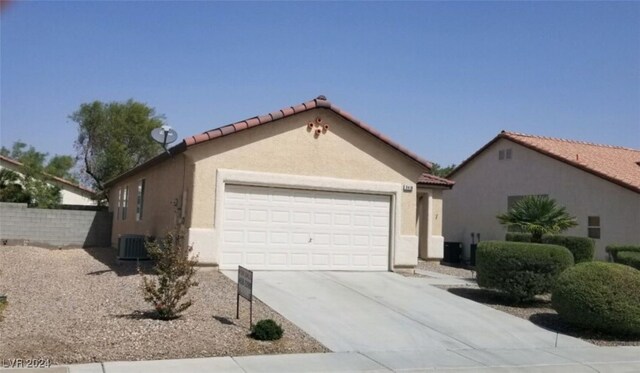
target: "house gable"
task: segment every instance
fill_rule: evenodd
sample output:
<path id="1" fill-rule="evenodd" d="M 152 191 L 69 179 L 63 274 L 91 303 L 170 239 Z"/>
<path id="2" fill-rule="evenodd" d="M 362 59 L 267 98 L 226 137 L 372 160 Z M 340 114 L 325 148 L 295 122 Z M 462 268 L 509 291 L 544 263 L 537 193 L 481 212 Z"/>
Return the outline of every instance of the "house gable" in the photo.
<path id="1" fill-rule="evenodd" d="M 640 194 L 640 169 L 639 165 L 640 155 L 640 150 L 608 145 L 595 144 L 586 142 L 538 136 L 502 131 L 501 133 L 474 153 L 451 172 L 447 177 L 452 178 L 500 139 L 505 139 L 530 149 L 553 159 L 574 167 L 587 173 L 591 174 Z"/>
<path id="2" fill-rule="evenodd" d="M 192 225 L 204 227 L 213 225 L 213 202 L 217 192 L 213 184 L 218 169 L 242 170 L 285 175 L 296 175 L 321 178 L 333 178 L 368 181 L 391 182 L 413 186 L 413 191 L 402 195 L 402 208 L 407 214 L 406 221 L 415 220 L 415 185 L 421 174 L 427 170 L 425 166 L 418 164 L 392 148 L 386 145 L 379 139 L 346 120 L 341 116 L 330 110 L 319 108 L 278 120 L 277 125 L 264 125 L 240 132 L 232 136 L 215 139 L 192 147 L 184 153 L 194 164 L 194 189 L 193 204 L 200 207 L 193 210 Z M 318 117 L 323 126 L 328 125 L 328 130 L 315 134 L 316 124 L 309 128 L 309 123 L 317 123 Z M 414 225 L 406 224 L 406 233 L 414 234 Z"/>

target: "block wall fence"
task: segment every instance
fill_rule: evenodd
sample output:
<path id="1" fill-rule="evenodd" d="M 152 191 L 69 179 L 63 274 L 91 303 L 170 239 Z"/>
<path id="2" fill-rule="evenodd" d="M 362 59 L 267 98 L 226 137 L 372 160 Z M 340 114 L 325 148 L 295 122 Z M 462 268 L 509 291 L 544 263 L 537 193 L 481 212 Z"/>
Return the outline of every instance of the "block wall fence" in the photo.
<path id="1" fill-rule="evenodd" d="M 48 209 L 28 208 L 26 204 L 16 203 L 0 203 L 0 244 L 21 244 L 64 247 L 69 246 L 85 247 L 98 246 L 107 247 L 111 245 L 110 241 L 112 220 L 112 214 L 106 211 L 97 211 L 58 209 Z"/>

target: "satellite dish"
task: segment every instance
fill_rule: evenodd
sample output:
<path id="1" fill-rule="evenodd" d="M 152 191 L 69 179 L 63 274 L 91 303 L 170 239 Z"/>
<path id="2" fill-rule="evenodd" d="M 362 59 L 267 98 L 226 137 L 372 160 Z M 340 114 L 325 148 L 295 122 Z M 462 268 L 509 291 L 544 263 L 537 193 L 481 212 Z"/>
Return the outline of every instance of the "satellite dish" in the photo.
<path id="1" fill-rule="evenodd" d="M 162 127 L 151 130 L 151 136 L 153 140 L 157 142 L 167 151 L 167 145 L 176 141 L 178 137 L 177 132 L 167 125 L 163 125 Z"/>

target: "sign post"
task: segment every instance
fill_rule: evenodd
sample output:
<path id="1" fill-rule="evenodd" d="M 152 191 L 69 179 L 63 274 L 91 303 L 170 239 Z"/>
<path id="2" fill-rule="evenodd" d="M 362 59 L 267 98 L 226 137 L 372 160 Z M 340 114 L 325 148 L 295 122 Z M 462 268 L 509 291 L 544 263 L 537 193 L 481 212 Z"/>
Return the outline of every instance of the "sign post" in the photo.
<path id="1" fill-rule="evenodd" d="M 238 266 L 238 275 L 237 302 L 237 306 L 236 319 L 239 319 L 239 302 L 241 296 L 250 302 L 250 329 L 252 325 L 252 292 L 253 276 L 253 272 L 241 266 Z"/>

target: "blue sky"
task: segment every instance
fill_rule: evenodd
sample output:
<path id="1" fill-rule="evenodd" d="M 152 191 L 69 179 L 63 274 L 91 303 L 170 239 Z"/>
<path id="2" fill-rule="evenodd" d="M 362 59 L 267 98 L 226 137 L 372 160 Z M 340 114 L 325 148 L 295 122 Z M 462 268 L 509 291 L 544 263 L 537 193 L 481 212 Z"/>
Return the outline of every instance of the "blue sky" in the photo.
<path id="1" fill-rule="evenodd" d="M 134 99 L 152 105 L 182 137 L 309 100 L 323 93 L 333 102 L 425 158 L 442 164 L 459 163 L 503 129 L 520 132 L 640 148 L 640 2 L 438 2 L 240 2 L 13 2 L 1 14 L 0 143 L 6 147 L 20 139 L 52 154 L 72 154 L 77 128 L 67 117 L 84 102 Z"/>

